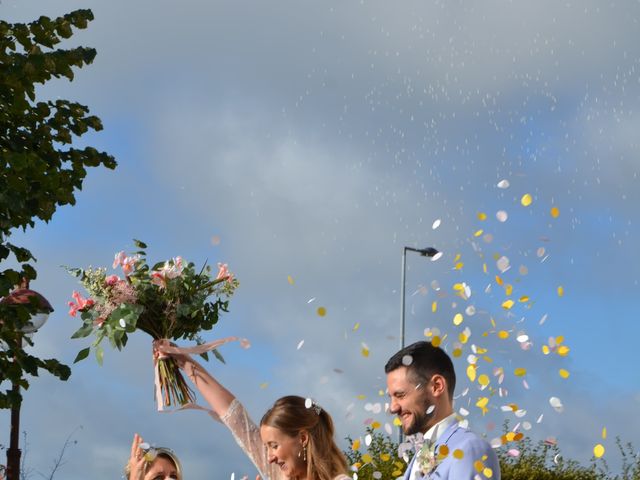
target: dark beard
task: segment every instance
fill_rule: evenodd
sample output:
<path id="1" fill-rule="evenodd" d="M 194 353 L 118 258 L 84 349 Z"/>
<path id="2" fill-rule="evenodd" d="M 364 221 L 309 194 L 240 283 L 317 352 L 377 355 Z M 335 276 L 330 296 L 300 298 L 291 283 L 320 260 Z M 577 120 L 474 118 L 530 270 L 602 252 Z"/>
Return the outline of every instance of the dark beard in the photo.
<path id="1" fill-rule="evenodd" d="M 435 408 L 431 413 L 427 414 L 426 411 L 430 407 L 431 403 L 426 400 L 422 409 L 418 412 L 414 412 L 414 420 L 412 424 L 404 431 L 405 435 L 413 435 L 419 433 L 425 433 L 430 427 L 429 423 L 435 412 Z"/>

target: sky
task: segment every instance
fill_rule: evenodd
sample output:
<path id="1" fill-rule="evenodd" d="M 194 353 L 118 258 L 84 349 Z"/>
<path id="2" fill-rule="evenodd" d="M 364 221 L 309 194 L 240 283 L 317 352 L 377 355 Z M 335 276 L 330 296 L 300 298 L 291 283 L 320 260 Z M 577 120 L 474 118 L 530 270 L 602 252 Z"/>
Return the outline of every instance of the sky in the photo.
<path id="1" fill-rule="evenodd" d="M 639 270 L 638 243 L 640 88 L 639 6 L 638 2 L 468 1 L 186 1 L 142 0 L 129 2 L 2 0 L 2 19 L 18 23 L 90 7 L 96 19 L 60 46 L 91 46 L 99 52 L 93 64 L 77 72 L 74 81 L 55 80 L 39 90 L 39 99 L 65 98 L 87 105 L 103 122 L 105 130 L 78 138 L 77 145 L 90 145 L 116 156 L 117 170 L 91 169 L 74 206 L 61 207 L 50 222 L 12 235 L 12 242 L 29 248 L 37 259 L 38 278 L 32 284 L 56 309 L 34 340 L 33 354 L 70 363 L 90 341 L 69 339 L 80 324 L 66 314 L 72 291 L 82 288 L 61 266 L 110 266 L 115 252 L 134 250 L 133 237 L 147 242 L 151 262 L 180 255 L 196 264 L 226 262 L 241 282 L 229 310 L 205 339 L 238 335 L 252 341 L 248 351 L 232 343 L 221 348 L 227 365 L 212 360 L 206 367 L 244 403 L 256 421 L 275 399 L 288 393 L 311 397 L 333 415 L 341 447 L 346 436 L 359 437 L 373 420 L 396 433 L 386 406 L 384 363 L 399 348 L 402 247 L 435 247 L 444 254 L 435 262 L 409 252 L 406 261 L 406 342 L 437 339 L 453 358 L 458 374 L 455 409 L 488 441 L 501 435 L 503 422 L 535 440 L 555 438 L 564 456 L 588 463 L 596 443 L 605 446 L 605 459 L 614 467 L 619 464 L 615 436 L 640 446 L 640 375 L 637 368 Z M 102 368 L 91 358 L 72 366 L 72 377 L 63 383 L 45 373 L 31 381 L 22 406 L 23 454 L 32 479 L 48 473 L 68 436 L 72 441 L 56 479 L 117 478 L 125 464 L 133 433 L 177 451 L 188 478 L 239 478 L 256 474 L 227 431 L 200 412 L 156 413 L 154 404 L 150 338 L 138 332 L 122 352 L 106 349 Z M 9 411 L 0 415 L 1 444 L 8 442 Z M 478 367 L 475 381 L 467 376 L 469 361 Z M 485 416 L 475 403 L 489 397 Z M 488 375 L 489 387 L 480 386 L 480 374 Z M 569 354 L 559 355 L 558 336 Z"/>

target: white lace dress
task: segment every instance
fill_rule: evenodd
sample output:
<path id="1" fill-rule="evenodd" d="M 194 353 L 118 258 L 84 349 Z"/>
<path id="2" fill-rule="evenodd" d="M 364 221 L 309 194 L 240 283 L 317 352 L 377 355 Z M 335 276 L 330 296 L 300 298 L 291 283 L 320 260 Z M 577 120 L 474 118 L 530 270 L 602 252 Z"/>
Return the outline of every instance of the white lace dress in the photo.
<path id="1" fill-rule="evenodd" d="M 220 420 L 226 425 L 232 433 L 237 443 L 248 456 L 251 460 L 258 470 L 263 480 L 281 480 L 285 478 L 277 465 L 268 463 L 266 452 L 261 440 L 259 429 L 250 417 L 242 404 L 235 398 L 226 413 Z M 340 474 L 332 480 L 352 480 L 349 476 Z"/>

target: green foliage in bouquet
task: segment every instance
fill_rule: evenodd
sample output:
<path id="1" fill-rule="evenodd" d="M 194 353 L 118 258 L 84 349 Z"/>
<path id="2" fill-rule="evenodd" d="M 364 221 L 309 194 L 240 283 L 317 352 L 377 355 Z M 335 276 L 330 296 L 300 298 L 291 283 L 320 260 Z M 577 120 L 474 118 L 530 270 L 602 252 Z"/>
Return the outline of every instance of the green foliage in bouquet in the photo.
<path id="1" fill-rule="evenodd" d="M 74 361 L 77 362 L 87 357 L 93 347 L 98 362 L 102 365 L 103 357 L 102 341 L 106 338 L 114 348 L 120 350 L 126 345 L 129 335 L 137 330 L 145 332 L 155 340 L 190 340 L 203 345 L 200 333 L 212 329 L 219 319 L 220 313 L 228 311 L 229 298 L 237 287 L 239 282 L 228 271 L 226 265 L 219 264 L 217 275 L 213 279 L 210 267 L 206 265 L 197 270 L 194 264 L 185 262 L 180 256 L 149 266 L 146 259 L 147 244 L 134 239 L 134 243 L 139 250 L 130 255 L 120 252 L 115 255 L 113 268 L 121 267 L 124 277 L 108 275 L 106 268 L 66 269 L 76 276 L 89 294 L 87 299 L 78 292 L 73 292 L 74 301 L 69 302 L 71 317 L 80 313 L 82 325 L 71 338 L 82 338 L 94 334 L 95 338 L 91 346 L 81 350 Z M 175 403 L 181 405 L 193 401 L 193 392 L 188 388 L 171 357 L 157 358 L 164 401 L 168 405 Z M 217 357 L 222 360 L 218 353 L 214 351 Z"/>
<path id="2" fill-rule="evenodd" d="M 369 426 L 366 430 L 365 437 L 371 435 L 371 441 L 366 450 L 363 450 L 363 443 L 358 439 L 354 440 L 348 436 L 349 448 L 345 453 L 349 465 L 357 474 L 359 480 L 370 480 L 379 479 L 388 480 L 395 479 L 403 475 L 407 465 L 403 459 L 398 456 L 398 444 L 392 440 L 389 436 L 382 433 Z M 374 476 L 376 472 L 380 473 Z"/>

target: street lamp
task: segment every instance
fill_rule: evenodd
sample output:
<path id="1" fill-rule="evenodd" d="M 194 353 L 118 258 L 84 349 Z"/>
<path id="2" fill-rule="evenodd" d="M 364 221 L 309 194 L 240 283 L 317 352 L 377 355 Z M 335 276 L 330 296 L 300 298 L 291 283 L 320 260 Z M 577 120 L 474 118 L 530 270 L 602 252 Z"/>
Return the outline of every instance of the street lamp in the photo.
<path id="1" fill-rule="evenodd" d="M 50 303 L 39 293 L 29 289 L 29 281 L 25 279 L 18 289 L 14 290 L 6 297 L 0 300 L 1 304 L 18 306 L 35 305 L 37 309 L 35 313 L 31 315 L 28 321 L 19 331 L 16 340 L 16 345 L 17 349 L 22 349 L 22 335 L 34 333 L 43 326 L 53 309 Z M 7 451 L 7 457 L 6 480 L 19 480 L 20 476 L 20 462 L 21 452 L 19 448 L 19 429 L 21 400 L 15 401 L 11 410 L 10 445 Z M 20 387 L 18 382 L 12 382 L 12 394 L 14 399 L 19 397 L 19 393 Z"/>
<path id="2" fill-rule="evenodd" d="M 405 344 L 405 295 L 406 279 L 405 281 L 406 273 L 406 255 L 407 251 L 418 252 L 421 256 L 433 258 L 440 253 L 437 249 L 430 247 L 419 249 L 405 246 L 403 250 L 402 261 L 401 299 L 401 318 L 400 341 L 400 349 L 404 348 Z"/>
<path id="3" fill-rule="evenodd" d="M 437 249 L 430 247 L 419 249 L 405 246 L 403 249 L 402 260 L 401 301 L 401 315 L 400 338 L 400 349 L 403 349 L 405 345 L 405 298 L 406 276 L 406 255 L 407 251 L 416 252 L 422 256 L 433 258 L 440 253 Z M 402 427 L 399 426 L 398 443 L 402 445 L 403 434 Z"/>

